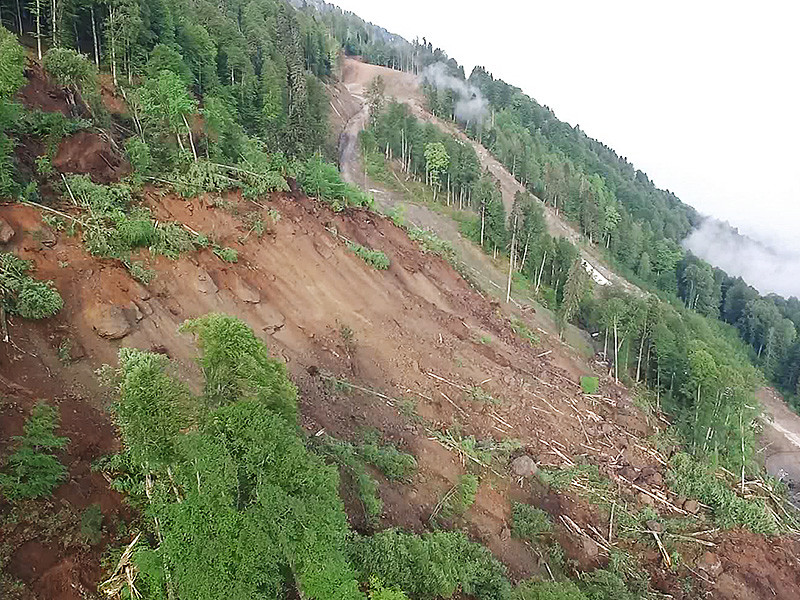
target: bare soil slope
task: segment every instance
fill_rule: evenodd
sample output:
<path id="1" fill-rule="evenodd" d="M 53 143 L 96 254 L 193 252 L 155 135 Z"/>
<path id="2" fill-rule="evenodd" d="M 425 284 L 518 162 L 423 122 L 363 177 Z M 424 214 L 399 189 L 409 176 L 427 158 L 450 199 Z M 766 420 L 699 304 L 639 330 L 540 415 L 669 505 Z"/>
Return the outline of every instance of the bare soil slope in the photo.
<path id="1" fill-rule="evenodd" d="M 161 219 L 176 219 L 240 251 L 238 264 L 224 263 L 208 250 L 173 261 L 159 257 L 153 266 L 158 276 L 147 288 L 132 280 L 119 263 L 88 257 L 77 239 L 44 230 L 38 211 L 17 205 L 2 206 L 0 214 L 18 232 L 12 247 L 20 256 L 35 261 L 38 277 L 53 279 L 64 297 L 66 306 L 53 321 L 33 324 L 16 320 L 9 324 L 12 344 L 2 345 L 0 372 L 15 400 L 1 407 L 5 436 L 16 433 L 33 398 L 56 399 L 65 414 L 64 431 L 74 439 L 68 451 L 75 479 L 58 491 L 75 513 L 95 496 L 119 519 L 118 499 L 82 478 L 91 460 L 114 447 L 93 371 L 104 363 L 114 363 L 120 346 L 133 346 L 165 353 L 177 361 L 183 374 L 198 381 L 192 342 L 176 331 L 182 320 L 221 310 L 244 319 L 286 363 L 301 392 L 302 425 L 311 435 L 321 431 L 353 441 L 372 429 L 416 455 L 420 471 L 409 485 L 380 480 L 385 509 L 382 523 L 422 531 L 438 502 L 468 468 L 466 457 L 434 440 L 435 432 L 475 436 L 478 440 L 519 440 L 522 448 L 484 470 L 476 502 L 463 518 L 453 522 L 484 543 L 509 566 L 515 579 L 539 572 L 541 563 L 524 544 L 509 536 L 511 500 L 530 502 L 549 510 L 557 523 L 556 536 L 569 555 L 587 570 L 604 563 L 603 553 L 564 526 L 558 518 L 566 514 L 583 528 L 608 526 L 597 510 L 572 494 L 557 496 L 535 485 L 520 487 L 504 461 L 525 452 L 541 464 L 562 465 L 567 460 L 589 460 L 614 479 L 623 467 L 643 475 L 639 486 L 665 498 L 671 497 L 654 473 L 663 472 L 659 456 L 643 439 L 652 429 L 624 391 L 606 380 L 599 397 L 584 396 L 576 380 L 585 368 L 558 346 L 532 347 L 515 334 L 496 308 L 477 293 L 442 259 L 422 253 L 401 230 L 382 217 L 360 210 L 337 213 L 300 195 L 276 195 L 269 204 L 282 216 L 261 239 L 250 233 L 242 217 L 254 207 L 234 194 L 225 197 L 226 211 L 209 197 L 187 201 L 153 192 L 148 201 Z M 100 574 L 90 566 L 96 555 L 77 546 L 25 545 L 17 546 L 8 569 L 36 590 L 49 589 L 45 574 L 57 568 L 63 591 L 46 597 L 71 598 L 67 583 L 85 585 Z M 375 271 L 345 247 L 341 236 L 386 253 L 392 263 L 388 271 Z M 680 587 L 677 576 L 660 566 L 658 555 L 644 554 L 657 584 L 672 592 Z M 800 579 L 775 573 L 774 588 L 800 593 Z M 367 529 L 362 509 L 350 491 L 349 512 L 355 527 Z M 343 378 L 367 391 L 337 392 L 327 377 Z M 497 404 L 474 401 L 471 391 L 477 385 L 501 401 Z M 58 349 L 68 338 L 75 359 L 65 366 L 59 361 Z M 30 571 L 28 553 L 41 557 L 43 568 Z M 732 550 L 722 563 L 749 561 Z M 70 409 L 85 416 L 70 430 Z"/>

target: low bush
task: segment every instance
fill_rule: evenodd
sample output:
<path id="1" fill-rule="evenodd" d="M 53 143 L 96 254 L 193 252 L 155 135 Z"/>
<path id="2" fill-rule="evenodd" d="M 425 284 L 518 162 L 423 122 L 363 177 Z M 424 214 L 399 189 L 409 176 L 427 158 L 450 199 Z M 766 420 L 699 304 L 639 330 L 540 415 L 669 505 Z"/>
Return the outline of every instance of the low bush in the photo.
<path id="1" fill-rule="evenodd" d="M 378 270 L 385 270 L 389 268 L 390 264 L 390 260 L 382 251 L 370 249 L 364 246 L 351 242 L 347 242 L 347 247 L 358 256 L 364 260 L 368 264 Z"/>
<path id="2" fill-rule="evenodd" d="M 515 503 L 513 508 L 512 523 L 512 528 L 513 534 L 517 537 L 531 541 L 536 542 L 542 534 L 549 533 L 552 529 L 552 522 L 549 515 L 545 511 L 529 505 L 521 503 Z"/>
<path id="3" fill-rule="evenodd" d="M 363 579 L 376 575 L 386 584 L 404 590 L 412 600 L 423 600 L 452 597 L 456 592 L 482 600 L 509 600 L 512 594 L 505 567 L 482 545 L 472 542 L 461 532 L 440 532 L 426 533 L 420 536 L 393 529 L 385 530 L 368 537 L 358 537 L 352 542 L 351 553 L 353 562 Z"/>
<path id="4" fill-rule="evenodd" d="M 738 526 L 746 527 L 757 533 L 768 535 L 776 535 L 779 531 L 779 525 L 764 499 L 748 499 L 741 496 L 725 480 L 718 477 L 713 466 L 701 464 L 698 460 L 686 453 L 677 453 L 670 461 L 667 475 L 670 486 L 679 494 L 695 498 L 712 507 L 715 521 L 723 528 L 730 528 Z"/>
<path id="5" fill-rule="evenodd" d="M 309 196 L 318 198 L 329 204 L 338 212 L 349 206 L 373 206 L 372 198 L 359 188 L 343 181 L 336 166 L 326 162 L 319 156 L 313 156 L 299 166 L 297 176 L 297 180 L 304 192 Z"/>
<path id="6" fill-rule="evenodd" d="M 389 480 L 398 481 L 408 480 L 413 475 L 417 468 L 417 463 L 413 455 L 399 451 L 395 446 L 390 444 L 380 445 L 376 442 L 370 442 L 360 445 L 358 450 L 365 461 L 378 468 Z"/>
<path id="7" fill-rule="evenodd" d="M 45 282 L 33 279 L 28 274 L 32 267 L 31 263 L 22 259 L 10 253 L 0 253 L 0 301 L 3 307 L 8 313 L 31 319 L 43 319 L 54 315 L 63 307 L 63 299 L 51 282 Z"/>
<path id="8" fill-rule="evenodd" d="M 60 484 L 67 479 L 67 469 L 51 452 L 64 448 L 68 442 L 68 438 L 56 436 L 54 432 L 59 424 L 59 414 L 58 409 L 40 401 L 33 409 L 24 426 L 24 435 L 12 438 L 17 446 L 8 459 L 6 468 L 0 475 L 0 487 L 5 497 L 12 501 L 27 498 L 35 498 L 48 495 Z"/>

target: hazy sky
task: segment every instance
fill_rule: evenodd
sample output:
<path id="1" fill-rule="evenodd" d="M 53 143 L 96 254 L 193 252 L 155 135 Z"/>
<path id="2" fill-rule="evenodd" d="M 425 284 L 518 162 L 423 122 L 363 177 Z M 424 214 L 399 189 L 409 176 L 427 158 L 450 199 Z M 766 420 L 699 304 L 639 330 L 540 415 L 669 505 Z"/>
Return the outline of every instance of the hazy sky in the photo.
<path id="1" fill-rule="evenodd" d="M 650 175 L 659 187 L 668 188 L 704 214 L 711 214 L 769 242 L 800 248 L 800 32 L 800 3 L 792 1 L 722 2 L 705 0 L 660 2 L 630 1 L 388 0 L 335 0 L 338 5 L 409 39 L 423 36 L 464 65 L 467 76 L 476 62 L 554 110 L 557 116 L 607 144 Z"/>

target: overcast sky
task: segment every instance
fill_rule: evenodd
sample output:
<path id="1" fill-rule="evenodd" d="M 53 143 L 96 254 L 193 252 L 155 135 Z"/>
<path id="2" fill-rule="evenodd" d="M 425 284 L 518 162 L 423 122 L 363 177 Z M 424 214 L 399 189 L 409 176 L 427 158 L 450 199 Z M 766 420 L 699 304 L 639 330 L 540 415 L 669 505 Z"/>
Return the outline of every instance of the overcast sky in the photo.
<path id="1" fill-rule="evenodd" d="M 704 0 L 659 2 L 633 1 L 519 0 L 336 0 L 338 5 L 409 39 L 423 36 L 464 65 L 467 76 L 476 63 L 553 109 L 557 116 L 607 144 L 651 176 L 658 186 L 669 189 L 701 212 L 729 221 L 742 231 L 773 243 L 800 249 L 800 64 L 800 3 L 792 1 L 724 2 Z"/>

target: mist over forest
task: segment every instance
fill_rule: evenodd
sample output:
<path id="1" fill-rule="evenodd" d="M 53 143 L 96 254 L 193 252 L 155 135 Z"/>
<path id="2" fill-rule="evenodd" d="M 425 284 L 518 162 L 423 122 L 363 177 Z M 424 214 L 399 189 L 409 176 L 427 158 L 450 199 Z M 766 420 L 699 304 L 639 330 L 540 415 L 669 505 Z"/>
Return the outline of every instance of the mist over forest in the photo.
<path id="1" fill-rule="evenodd" d="M 788 297 L 793 296 L 800 296 L 800 254 L 785 246 L 778 249 L 744 235 L 727 223 L 708 217 L 683 242 L 683 246 L 697 256 L 722 269 L 732 276 L 739 276 L 759 290 L 762 294 L 775 293 Z"/>

